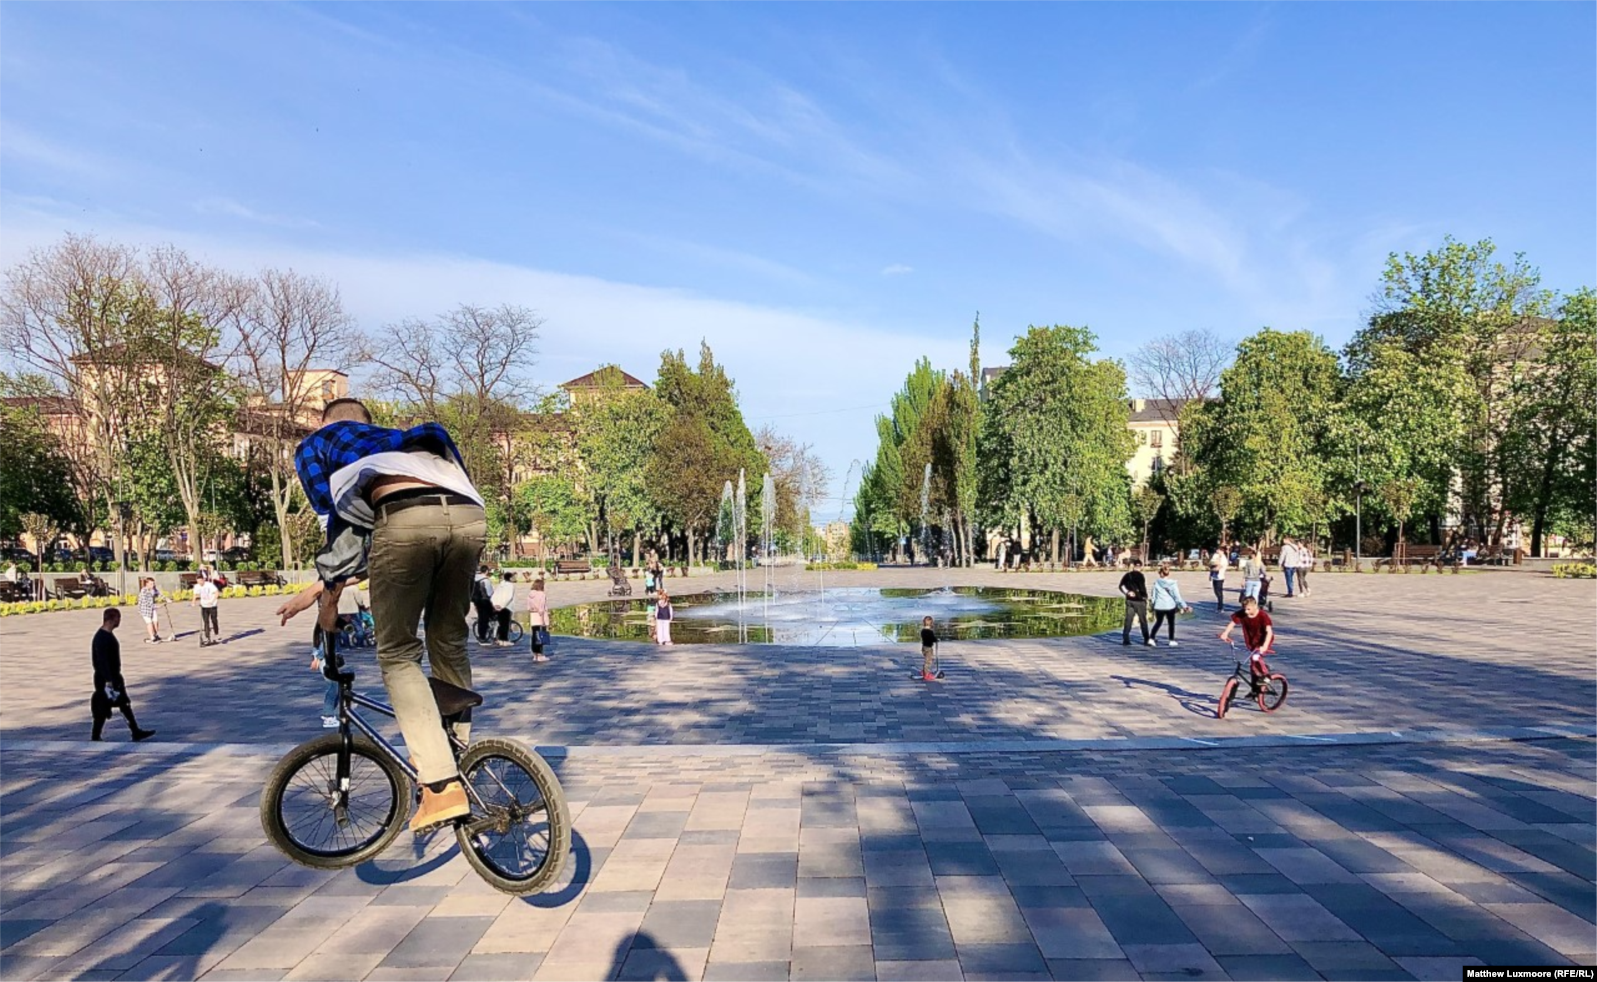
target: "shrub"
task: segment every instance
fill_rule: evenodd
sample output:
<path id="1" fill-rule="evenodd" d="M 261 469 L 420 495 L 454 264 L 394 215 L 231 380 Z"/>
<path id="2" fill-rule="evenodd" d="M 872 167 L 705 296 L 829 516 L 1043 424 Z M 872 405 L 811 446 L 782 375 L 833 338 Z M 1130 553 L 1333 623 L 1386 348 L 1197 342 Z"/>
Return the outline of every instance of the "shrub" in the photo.
<path id="1" fill-rule="evenodd" d="M 1590 563 L 1563 563 L 1553 565 L 1552 570 L 1553 576 L 1557 578 L 1597 578 L 1597 565 Z"/>

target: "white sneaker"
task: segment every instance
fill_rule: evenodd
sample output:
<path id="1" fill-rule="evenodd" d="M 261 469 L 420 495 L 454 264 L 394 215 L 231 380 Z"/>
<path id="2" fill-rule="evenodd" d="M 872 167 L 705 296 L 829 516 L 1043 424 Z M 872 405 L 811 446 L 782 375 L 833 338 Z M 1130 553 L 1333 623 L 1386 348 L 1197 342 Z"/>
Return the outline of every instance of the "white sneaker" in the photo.
<path id="1" fill-rule="evenodd" d="M 321 716 L 321 723 L 323 728 L 332 729 L 336 729 L 339 724 L 338 718 L 334 716 Z"/>
<path id="2" fill-rule="evenodd" d="M 1145 645 L 1149 647 L 1157 647 L 1157 642 L 1151 638 L 1145 641 Z"/>
<path id="3" fill-rule="evenodd" d="M 1174 640 L 1170 640 L 1166 645 L 1171 648 L 1179 647 L 1178 642 Z"/>

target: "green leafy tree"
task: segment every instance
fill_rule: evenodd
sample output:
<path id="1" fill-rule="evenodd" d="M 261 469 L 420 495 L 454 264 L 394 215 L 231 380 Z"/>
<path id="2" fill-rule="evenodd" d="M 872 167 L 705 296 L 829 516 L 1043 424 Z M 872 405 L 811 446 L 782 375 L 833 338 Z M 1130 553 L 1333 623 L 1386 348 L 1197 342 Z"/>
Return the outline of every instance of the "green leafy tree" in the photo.
<path id="1" fill-rule="evenodd" d="M 1229 544 L 1231 524 L 1242 508 L 1243 500 L 1241 492 L 1235 487 L 1228 485 L 1221 485 L 1212 489 L 1209 498 L 1210 505 L 1220 524 L 1220 542 L 1222 546 Z"/>
<path id="2" fill-rule="evenodd" d="M 734 384 L 723 368 L 715 362 L 709 345 L 702 343 L 697 371 L 689 367 L 683 352 L 664 351 L 654 394 L 671 410 L 657 438 L 656 452 L 647 463 L 645 475 L 651 498 L 663 517 L 685 536 L 689 557 L 697 557 L 704 538 L 712 529 L 722 487 L 742 470 L 747 484 L 758 489 L 768 466 L 739 409 Z"/>
<path id="3" fill-rule="evenodd" d="M 903 448 L 919 428 L 921 417 L 944 382 L 944 374 L 932 367 L 929 359 L 923 358 L 917 361 L 901 389 L 890 400 L 889 413 L 876 418 L 878 445 L 875 458 L 865 471 L 855 502 L 855 514 L 868 516 L 871 530 L 895 543 L 920 522 L 919 496 L 924 474 L 924 459 L 914 468 L 907 467 L 903 459 Z"/>
<path id="4" fill-rule="evenodd" d="M 1115 361 L 1094 358 L 1097 338 L 1084 327 L 1031 327 L 1011 348 L 1012 366 L 995 381 L 984 417 L 983 455 L 988 461 L 983 495 L 992 514 L 1004 525 L 1019 526 L 1024 519 L 1053 534 L 1053 560 L 1058 561 L 1059 534 L 1073 525 L 1065 506 L 1068 495 L 1078 495 L 1082 505 L 1080 524 L 1083 533 L 1108 539 L 1127 536 L 1131 528 L 1129 479 L 1124 465 L 1135 451 L 1135 439 L 1129 430 L 1125 372 Z"/>
<path id="5" fill-rule="evenodd" d="M 593 514 L 593 503 L 581 493 L 570 479 L 560 474 L 549 474 L 532 478 L 518 485 L 515 492 L 518 507 L 528 516 L 532 528 L 539 533 L 540 560 L 545 560 L 550 543 L 558 548 L 583 539 Z"/>
<path id="6" fill-rule="evenodd" d="M 1538 372 L 1539 325 L 1553 305 L 1550 293 L 1541 287 L 1539 273 L 1517 253 L 1508 264 L 1495 259 L 1496 247 L 1489 239 L 1468 245 L 1448 237 L 1440 248 L 1421 255 L 1390 255 L 1370 323 L 1350 341 L 1346 354 L 1353 375 L 1359 375 L 1374 362 L 1383 346 L 1395 347 L 1411 355 L 1428 372 L 1459 373 L 1469 380 L 1469 396 L 1453 407 L 1464 435 L 1455 457 L 1463 522 L 1495 541 L 1500 541 L 1515 478 L 1523 462 L 1512 437 L 1535 387 L 1527 384 L 1527 376 Z"/>
<path id="7" fill-rule="evenodd" d="M 0 402 L 0 536 L 13 537 L 22 531 L 21 516 L 27 512 L 40 512 L 62 527 L 80 531 L 83 523 L 80 503 L 74 493 L 71 463 L 37 411 Z M 9 394 L 10 386 L 4 386 L 3 391 Z"/>
<path id="8" fill-rule="evenodd" d="M 1237 520 L 1248 538 L 1305 532 L 1309 523 L 1307 501 L 1327 490 L 1327 442 L 1339 403 L 1341 376 L 1337 356 L 1310 332 L 1280 332 L 1267 328 L 1241 342 L 1234 363 L 1221 374 L 1219 401 L 1189 404 L 1182 414 L 1182 443 L 1203 470 L 1209 487 L 1231 486 L 1241 493 Z"/>
<path id="9" fill-rule="evenodd" d="M 1142 552 L 1145 563 L 1150 557 L 1149 528 L 1165 502 L 1165 496 L 1149 487 L 1141 487 L 1134 492 L 1132 498 L 1133 509 L 1136 517 L 1142 526 Z"/>
<path id="10" fill-rule="evenodd" d="M 1423 483 L 1417 477 L 1391 478 L 1379 486 L 1379 495 L 1387 511 L 1397 524 L 1397 543 L 1394 549 L 1394 558 L 1400 558 L 1406 554 L 1406 542 L 1404 534 L 1404 525 L 1412 513 Z"/>
<path id="11" fill-rule="evenodd" d="M 598 510 L 598 521 L 612 539 L 616 534 L 632 534 L 632 563 L 638 565 L 641 533 L 659 526 L 659 510 L 648 489 L 647 466 L 656 453 L 655 443 L 670 415 L 670 409 L 650 391 L 626 391 L 620 369 L 612 364 L 597 371 L 597 390 L 570 411 L 576 420 L 576 443 L 583 481 Z"/>

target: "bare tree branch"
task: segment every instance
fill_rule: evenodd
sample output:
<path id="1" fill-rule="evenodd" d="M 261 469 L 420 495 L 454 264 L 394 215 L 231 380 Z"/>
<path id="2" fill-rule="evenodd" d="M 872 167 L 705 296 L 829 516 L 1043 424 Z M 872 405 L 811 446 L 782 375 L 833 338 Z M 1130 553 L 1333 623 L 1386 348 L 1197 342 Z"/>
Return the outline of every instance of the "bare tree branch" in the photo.
<path id="1" fill-rule="evenodd" d="M 1169 423 L 1174 423 L 1181 404 L 1193 400 L 1205 400 L 1211 397 L 1217 388 L 1220 376 L 1232 359 L 1234 347 L 1209 330 L 1189 330 L 1150 341 L 1131 355 L 1128 361 L 1132 384 L 1145 398 L 1163 400 L 1158 407 Z"/>

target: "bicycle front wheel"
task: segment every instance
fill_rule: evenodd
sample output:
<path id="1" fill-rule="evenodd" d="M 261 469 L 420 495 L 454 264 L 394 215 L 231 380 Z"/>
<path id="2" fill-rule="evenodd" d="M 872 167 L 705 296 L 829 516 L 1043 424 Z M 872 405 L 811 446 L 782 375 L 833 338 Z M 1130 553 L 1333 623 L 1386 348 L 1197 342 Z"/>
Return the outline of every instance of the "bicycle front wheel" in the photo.
<path id="1" fill-rule="evenodd" d="M 509 640 L 513 643 L 520 643 L 524 635 L 524 629 L 519 621 L 511 619 L 508 632 Z"/>
<path id="2" fill-rule="evenodd" d="M 1224 686 L 1218 702 L 1217 718 L 1224 719 L 1234 699 L 1238 686 L 1238 680 L 1233 677 Z"/>
<path id="3" fill-rule="evenodd" d="M 348 794 L 340 801 L 337 767 L 342 737 L 332 732 L 298 746 L 280 761 L 267 780 L 260 807 L 262 826 L 269 840 L 292 861 L 316 869 L 340 869 L 355 866 L 382 853 L 403 830 L 411 796 L 410 781 L 398 764 L 368 740 L 358 737 L 352 743 Z"/>
<path id="4" fill-rule="evenodd" d="M 474 808 L 471 817 L 455 826 L 461 853 L 482 878 L 497 889 L 521 897 L 546 887 L 558 877 L 570 848 L 571 824 L 564 794 L 553 771 L 541 757 L 511 740 L 490 739 L 472 743 L 460 757 L 460 773 L 482 803 L 483 809 Z"/>
<path id="5" fill-rule="evenodd" d="M 1279 673 L 1273 673 L 1260 680 L 1260 688 L 1257 700 L 1259 706 L 1265 713 L 1272 713 L 1283 705 L 1286 700 L 1289 687 L 1286 677 Z"/>

